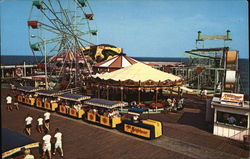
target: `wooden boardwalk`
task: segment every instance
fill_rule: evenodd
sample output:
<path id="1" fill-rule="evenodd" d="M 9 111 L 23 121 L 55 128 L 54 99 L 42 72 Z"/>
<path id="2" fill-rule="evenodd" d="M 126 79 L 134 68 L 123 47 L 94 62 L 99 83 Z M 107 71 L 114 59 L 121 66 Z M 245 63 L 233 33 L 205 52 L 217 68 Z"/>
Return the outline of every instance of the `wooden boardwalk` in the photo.
<path id="1" fill-rule="evenodd" d="M 163 121 L 164 129 L 164 134 L 161 138 L 154 140 L 145 140 L 121 133 L 116 130 L 108 129 L 83 122 L 84 121 L 69 118 L 52 112 L 51 122 L 52 136 L 56 127 L 58 127 L 63 133 L 63 145 L 65 153 L 64 154 L 66 159 L 100 159 L 98 158 L 107 159 L 115 158 L 122 159 L 132 158 L 137 159 L 154 159 L 177 158 L 240 158 L 248 156 L 248 152 L 240 147 L 237 142 L 233 142 L 225 138 L 215 136 L 201 128 L 198 128 L 191 124 L 192 125 L 178 123 L 183 116 L 183 112 L 178 114 L 154 115 L 149 118 L 161 119 Z M 22 104 L 19 111 L 15 110 L 8 113 L 2 99 L 1 101 L 2 127 L 11 129 L 23 134 L 25 114 L 30 113 L 34 119 L 33 124 L 35 127 L 37 117 L 45 112 Z M 31 138 L 40 142 L 43 134 L 39 134 L 33 126 Z M 33 153 L 37 159 L 39 157 L 39 150 L 34 148 Z M 2 97 L 5 97 L 6 92 L 2 92 Z M 51 158 L 61 158 L 57 155 Z M 190 107 L 185 111 L 190 111 Z"/>

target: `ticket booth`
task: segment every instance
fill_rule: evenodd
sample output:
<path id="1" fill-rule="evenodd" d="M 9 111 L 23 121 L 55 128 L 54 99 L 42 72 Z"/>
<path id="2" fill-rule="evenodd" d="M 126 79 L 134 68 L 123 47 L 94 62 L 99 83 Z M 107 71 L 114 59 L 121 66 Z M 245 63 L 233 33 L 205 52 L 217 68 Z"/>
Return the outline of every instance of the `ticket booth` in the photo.
<path id="1" fill-rule="evenodd" d="M 223 92 L 221 97 L 213 97 L 211 104 L 211 107 L 214 108 L 214 119 L 213 134 L 216 135 L 227 137 L 236 140 L 244 141 L 244 136 L 249 135 L 249 130 L 250 126 L 249 122 L 250 118 L 249 107 L 249 101 L 244 101 L 244 95 L 242 94 L 230 93 Z"/>

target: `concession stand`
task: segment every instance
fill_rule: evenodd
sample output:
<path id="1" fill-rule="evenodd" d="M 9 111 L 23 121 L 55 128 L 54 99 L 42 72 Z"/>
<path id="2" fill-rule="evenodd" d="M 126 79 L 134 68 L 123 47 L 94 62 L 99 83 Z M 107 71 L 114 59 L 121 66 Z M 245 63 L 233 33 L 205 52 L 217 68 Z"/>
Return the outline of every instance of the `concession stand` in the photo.
<path id="1" fill-rule="evenodd" d="M 38 108 L 47 109 L 45 110 L 55 111 L 58 106 L 57 98 L 55 96 L 60 94 L 59 92 L 51 90 L 40 90 L 35 93 L 39 95 L 38 96 L 36 99 L 36 107 Z"/>
<path id="2" fill-rule="evenodd" d="M 145 120 L 133 120 L 135 118 L 132 118 L 132 120 L 125 120 L 121 121 L 123 122 L 123 131 L 129 134 L 144 138 L 149 139 L 154 139 L 159 137 L 162 136 L 162 124 L 161 122 L 149 119 Z M 145 109 L 137 108 L 132 108 L 128 110 L 128 114 L 139 117 L 142 113 L 146 111 Z"/>
<path id="3" fill-rule="evenodd" d="M 86 100 L 85 103 L 86 104 L 92 108 L 87 112 L 85 116 L 85 120 L 86 120 L 93 123 L 98 123 L 99 125 L 106 126 L 112 128 L 116 128 L 117 124 L 121 124 L 121 116 L 118 111 L 118 108 L 122 107 L 127 106 L 127 103 L 118 101 L 113 101 L 102 99 L 93 98 L 93 99 Z"/>
<path id="4" fill-rule="evenodd" d="M 244 95 L 242 94 L 223 92 L 221 96 L 222 97 L 213 97 L 211 104 L 211 108 L 215 109 L 214 110 L 214 119 L 213 134 L 215 135 L 227 137 L 236 140 L 244 141 L 244 136 L 248 136 L 249 138 L 250 119 L 249 106 L 249 101 L 244 101 Z"/>
<path id="5" fill-rule="evenodd" d="M 20 91 L 20 94 L 18 96 L 18 102 L 32 106 L 36 105 L 35 104 L 35 99 L 34 95 L 36 91 L 40 90 L 41 89 L 30 86 L 20 86 L 16 88 L 16 89 Z"/>
<path id="6" fill-rule="evenodd" d="M 56 96 L 61 100 L 65 100 L 61 102 L 60 102 L 58 111 L 57 112 L 64 115 L 68 115 L 68 116 L 76 118 L 81 119 L 85 112 L 83 108 L 84 104 L 83 103 L 85 100 L 90 99 L 90 96 L 85 96 L 76 94 L 64 93 L 66 94 L 61 94 Z"/>
<path id="7" fill-rule="evenodd" d="M 180 88 L 183 84 L 184 80 L 181 78 L 172 74 L 161 71 L 153 68 L 147 65 L 137 61 L 137 63 L 115 71 L 102 74 L 97 74 L 90 77 L 86 78 L 85 82 L 88 90 L 92 90 L 92 94 L 95 94 L 96 98 L 101 98 L 109 100 L 116 100 L 129 102 L 136 101 L 138 105 L 146 103 L 145 99 L 146 95 L 150 94 L 150 100 L 153 102 L 151 107 L 155 108 L 158 107 L 162 107 L 161 100 L 163 90 L 169 90 L 178 89 L 178 94 L 180 97 L 181 88 Z"/>

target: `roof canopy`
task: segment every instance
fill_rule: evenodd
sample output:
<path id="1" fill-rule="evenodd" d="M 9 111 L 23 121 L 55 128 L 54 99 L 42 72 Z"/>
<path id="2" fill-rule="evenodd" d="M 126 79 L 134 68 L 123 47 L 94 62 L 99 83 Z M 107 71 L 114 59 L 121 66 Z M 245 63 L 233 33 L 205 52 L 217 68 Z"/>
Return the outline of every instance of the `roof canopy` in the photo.
<path id="1" fill-rule="evenodd" d="M 147 111 L 147 109 L 137 108 L 131 108 L 129 109 L 128 110 L 128 114 L 137 115 L 139 115 L 146 111 Z"/>
<path id="2" fill-rule="evenodd" d="M 97 76 L 91 76 L 94 78 L 99 79 L 100 82 L 102 80 L 107 81 L 111 81 L 109 82 L 112 86 L 118 83 L 125 85 L 130 85 L 151 86 L 160 86 L 158 87 L 165 86 L 171 86 L 182 85 L 183 81 L 181 78 L 172 74 L 168 73 L 155 69 L 150 66 L 147 65 L 140 62 L 139 62 L 135 64 L 115 71 L 114 72 L 101 74 Z"/>
<path id="3" fill-rule="evenodd" d="M 59 98 L 73 101 L 80 101 L 90 99 L 90 96 L 84 96 L 75 94 L 71 94 L 67 93 L 65 94 L 57 95 L 58 98 L 59 96 Z"/>
<path id="4" fill-rule="evenodd" d="M 123 54 L 124 55 L 119 55 L 115 56 L 110 59 L 104 61 L 96 64 L 93 66 L 95 67 L 108 68 L 106 67 L 113 68 L 121 68 L 129 66 L 134 64 L 138 62 L 138 61 L 127 56 Z"/>
<path id="5" fill-rule="evenodd" d="M 127 103 L 123 102 L 116 101 L 112 101 L 103 99 L 95 98 L 91 98 L 93 99 L 90 99 L 84 102 L 87 104 L 94 106 L 106 108 L 110 109 L 123 106 L 127 106 Z"/>
<path id="6" fill-rule="evenodd" d="M 50 90 L 40 90 L 36 92 L 37 94 L 47 96 L 53 96 L 58 95 L 63 93 L 61 93 L 56 91 Z"/>
<path id="7" fill-rule="evenodd" d="M 35 141 L 30 138 L 23 135 L 14 131 L 4 128 L 2 128 L 2 143 L 1 141 L 2 147 L 2 157 L 4 158 L 9 156 L 21 150 L 21 148 L 28 148 L 39 147 L 39 142 Z"/>
<path id="8" fill-rule="evenodd" d="M 39 90 L 41 89 L 37 88 L 30 86 L 20 86 L 15 89 L 20 90 L 26 92 L 34 92 Z"/>

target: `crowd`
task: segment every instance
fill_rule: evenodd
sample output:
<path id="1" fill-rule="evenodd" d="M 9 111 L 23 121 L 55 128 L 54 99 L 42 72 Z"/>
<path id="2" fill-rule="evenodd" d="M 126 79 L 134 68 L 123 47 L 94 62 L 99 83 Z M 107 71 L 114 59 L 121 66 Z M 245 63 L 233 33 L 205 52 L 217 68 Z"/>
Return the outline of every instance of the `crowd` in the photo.
<path id="1" fill-rule="evenodd" d="M 42 147 L 43 153 L 41 158 L 44 158 L 47 151 L 48 153 L 49 159 L 53 158 L 52 157 L 51 152 L 51 135 L 49 134 L 50 130 L 50 111 L 49 113 L 48 111 L 43 114 L 43 118 L 41 115 L 38 116 L 37 121 L 37 131 L 40 133 L 45 133 L 45 134 L 42 139 Z M 55 144 L 55 150 L 54 148 L 53 154 L 55 155 L 57 149 L 61 150 L 60 151 L 61 157 L 63 157 L 62 140 L 62 134 L 59 129 L 57 127 L 54 135 L 55 141 L 56 139 L 54 146 Z M 25 119 L 25 133 L 30 136 L 31 134 L 31 132 L 33 117 L 29 114 L 28 113 Z M 29 154 L 30 156 L 30 153 Z"/>
<path id="2" fill-rule="evenodd" d="M 182 97 L 177 101 L 174 97 L 172 98 L 167 98 L 166 103 L 166 108 L 167 106 L 166 110 L 170 112 L 177 112 L 177 111 L 182 109 L 184 108 L 183 103 L 184 105 L 184 98 Z"/>
<path id="3" fill-rule="evenodd" d="M 49 111 L 46 111 L 43 115 L 39 115 L 36 120 L 37 121 L 35 125 L 38 132 L 42 134 L 44 133 L 45 135 L 41 138 L 42 142 L 41 143 L 43 152 L 41 158 L 44 158 L 47 151 L 49 159 L 53 158 L 52 157 L 51 152 L 51 138 L 52 138 L 49 132 L 50 132 L 50 117 L 51 115 Z M 57 148 L 58 150 L 59 148 L 61 157 L 63 157 L 62 138 L 62 134 L 59 129 L 60 128 L 56 128 L 54 136 L 53 136 L 55 140 L 53 154 L 54 155 L 56 154 Z M 13 109 L 13 105 L 17 110 L 19 110 L 18 99 L 17 101 L 17 96 L 14 92 L 12 97 L 9 93 L 6 97 L 7 110 L 10 111 L 14 110 Z M 29 113 L 25 116 L 27 117 L 24 119 L 25 126 L 24 133 L 28 135 L 29 136 L 31 136 L 32 132 L 32 128 L 34 124 L 32 124 L 34 120 L 34 116 L 33 118 Z M 31 150 L 29 149 L 24 149 L 22 159 L 32 159 L 36 158 L 31 154 Z M 13 99 L 14 96 L 14 101 Z"/>

